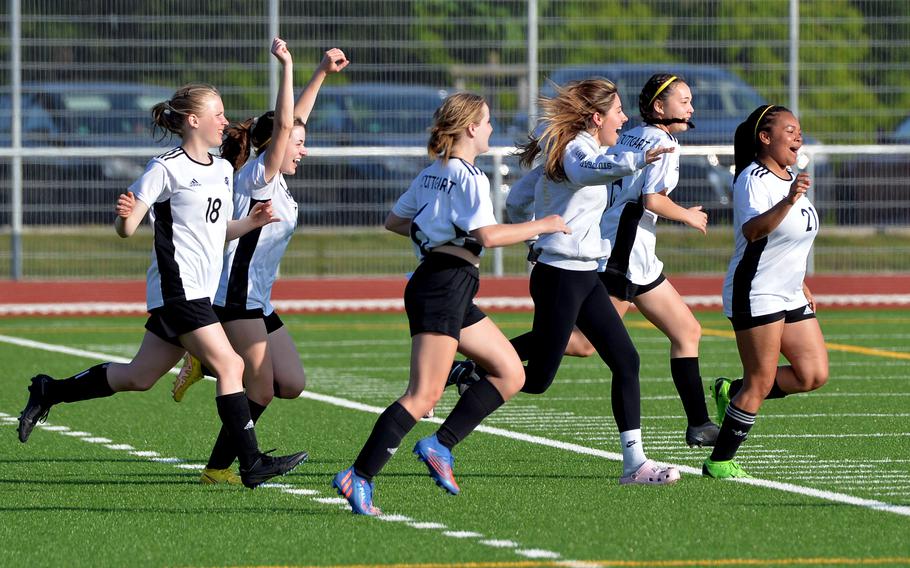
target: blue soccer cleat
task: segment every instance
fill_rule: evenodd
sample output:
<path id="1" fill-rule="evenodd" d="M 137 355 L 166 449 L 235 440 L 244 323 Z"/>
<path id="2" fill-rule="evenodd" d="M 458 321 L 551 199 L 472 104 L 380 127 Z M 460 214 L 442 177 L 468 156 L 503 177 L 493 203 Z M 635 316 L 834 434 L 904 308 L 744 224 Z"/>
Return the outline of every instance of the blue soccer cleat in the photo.
<path id="1" fill-rule="evenodd" d="M 456 495 L 460 493 L 460 488 L 455 480 L 452 467 L 454 463 L 454 458 L 449 449 L 439 443 L 436 433 L 418 441 L 413 450 L 418 459 L 426 464 L 430 475 L 437 484 L 451 494 Z"/>
<path id="2" fill-rule="evenodd" d="M 377 507 L 373 506 L 372 500 L 373 490 L 374 489 L 373 482 L 369 481 L 355 473 L 353 466 L 338 473 L 333 479 L 332 486 L 337 490 L 338 494 L 344 497 L 350 505 L 354 514 L 370 516 L 376 516 L 381 515 L 381 511 Z"/>

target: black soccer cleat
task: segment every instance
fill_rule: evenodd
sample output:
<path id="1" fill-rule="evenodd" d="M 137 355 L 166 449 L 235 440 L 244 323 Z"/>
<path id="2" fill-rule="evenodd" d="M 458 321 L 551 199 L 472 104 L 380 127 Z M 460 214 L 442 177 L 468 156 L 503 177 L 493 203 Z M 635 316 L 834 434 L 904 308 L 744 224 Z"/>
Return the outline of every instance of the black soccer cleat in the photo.
<path id="1" fill-rule="evenodd" d="M 709 420 L 709 421 L 697 427 L 688 426 L 685 435 L 686 444 L 691 448 L 698 447 L 713 447 L 719 434 L 720 428 L 718 425 Z"/>
<path id="2" fill-rule="evenodd" d="M 261 484 L 277 476 L 285 475 L 308 458 L 307 452 L 300 452 L 285 456 L 273 457 L 267 454 L 274 450 L 268 452 L 259 454 L 258 457 L 248 469 L 240 468 L 240 474 L 243 485 L 251 489 L 254 489 Z"/>
<path id="3" fill-rule="evenodd" d="M 31 384 L 28 388 L 29 392 L 29 397 L 26 405 L 20 415 L 17 430 L 20 442 L 25 443 L 29 437 L 36 424 L 45 422 L 52 404 L 47 398 L 46 393 L 47 384 L 55 379 L 43 374 L 39 374 L 31 379 Z"/>

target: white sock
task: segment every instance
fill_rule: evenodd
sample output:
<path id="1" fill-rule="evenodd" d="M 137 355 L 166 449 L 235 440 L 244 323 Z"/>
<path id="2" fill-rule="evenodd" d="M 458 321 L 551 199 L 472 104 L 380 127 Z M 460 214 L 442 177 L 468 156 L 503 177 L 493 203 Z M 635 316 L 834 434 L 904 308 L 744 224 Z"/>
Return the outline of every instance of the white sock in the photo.
<path id="1" fill-rule="evenodd" d="M 641 429 L 635 429 L 619 433 L 623 457 L 623 475 L 627 476 L 638 470 L 647 459 L 644 452 L 642 442 Z"/>

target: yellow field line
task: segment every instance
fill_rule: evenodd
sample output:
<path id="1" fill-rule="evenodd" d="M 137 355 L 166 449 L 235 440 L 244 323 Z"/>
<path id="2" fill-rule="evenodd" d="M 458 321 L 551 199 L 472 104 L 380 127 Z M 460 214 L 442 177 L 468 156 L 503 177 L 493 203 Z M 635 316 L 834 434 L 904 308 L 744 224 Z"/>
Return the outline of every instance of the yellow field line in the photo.
<path id="1" fill-rule="evenodd" d="M 616 567 L 663 567 L 667 568 L 682 567 L 761 566 L 784 566 L 817 565 L 831 566 L 910 565 L 910 557 L 856 558 L 830 557 L 823 558 L 737 559 L 661 560 L 634 561 L 616 560 L 554 561 L 521 561 L 441 563 L 356 564 L 321 566 L 312 565 L 302 566 L 282 566 L 282 568 L 503 568 L 564 567 L 574 565 L 587 565 L 607 568 Z M 280 568 L 276 566 L 245 566 L 233 568 Z"/>
<path id="2" fill-rule="evenodd" d="M 826 347 L 832 351 L 839 351 L 886 358 L 906 360 L 910 360 L 910 353 L 905 353 L 845 344 L 825 342 Z M 735 334 L 731 331 L 723 330 L 708 329 L 702 328 L 702 335 L 730 338 L 735 338 Z M 636 327 L 645 328 L 649 326 L 639 322 L 632 323 L 628 324 Z"/>

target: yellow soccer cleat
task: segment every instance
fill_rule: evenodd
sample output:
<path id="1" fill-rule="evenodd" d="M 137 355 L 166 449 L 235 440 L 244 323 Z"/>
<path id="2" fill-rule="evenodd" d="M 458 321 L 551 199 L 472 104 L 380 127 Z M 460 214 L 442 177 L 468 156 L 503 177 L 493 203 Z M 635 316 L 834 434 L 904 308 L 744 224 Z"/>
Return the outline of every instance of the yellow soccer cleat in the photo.
<path id="1" fill-rule="evenodd" d="M 215 469 L 205 468 L 202 472 L 199 483 L 208 485 L 217 484 L 242 485 L 242 479 L 229 468 L 223 469 Z"/>
<path id="2" fill-rule="evenodd" d="M 173 385 L 172 392 L 174 401 L 181 402 L 188 388 L 203 378 L 202 365 L 200 361 L 188 353 L 186 353 L 183 360 L 183 365 L 178 373 Z"/>

